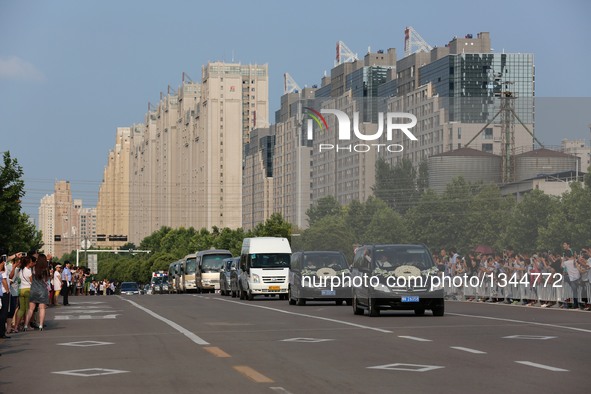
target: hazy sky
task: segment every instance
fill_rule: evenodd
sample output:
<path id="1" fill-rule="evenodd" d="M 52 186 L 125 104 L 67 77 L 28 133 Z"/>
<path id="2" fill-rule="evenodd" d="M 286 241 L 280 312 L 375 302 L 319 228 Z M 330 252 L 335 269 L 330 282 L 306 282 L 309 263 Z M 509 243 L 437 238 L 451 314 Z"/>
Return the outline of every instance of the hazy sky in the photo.
<path id="1" fill-rule="evenodd" d="M 591 2 L 585 0 L 557 1 L 401 1 L 210 1 L 34 1 L 0 0 L 0 151 L 10 150 L 23 167 L 27 193 L 23 207 L 36 221 L 39 201 L 45 194 L 52 194 L 54 180 L 70 180 L 75 198 L 82 198 L 85 206 L 94 206 L 108 153 L 114 144 L 116 128 L 142 122 L 149 102 L 156 103 L 169 84 L 176 89 L 180 83 L 183 70 L 195 81 L 200 80 L 202 64 L 216 60 L 269 64 L 270 77 L 270 114 L 279 107 L 284 72 L 289 72 L 301 87 L 319 83 L 321 76 L 333 66 L 336 41 L 341 40 L 362 57 L 370 46 L 373 51 L 395 47 L 400 58 L 403 52 L 403 33 L 405 26 L 412 26 L 432 45 L 444 45 L 454 36 L 489 31 L 494 51 L 535 53 L 536 95 L 541 98 L 572 97 L 577 99 L 545 99 L 538 105 L 536 132 L 544 143 L 556 145 L 564 138 L 590 138 L 587 124 L 591 123 L 590 76 Z"/>

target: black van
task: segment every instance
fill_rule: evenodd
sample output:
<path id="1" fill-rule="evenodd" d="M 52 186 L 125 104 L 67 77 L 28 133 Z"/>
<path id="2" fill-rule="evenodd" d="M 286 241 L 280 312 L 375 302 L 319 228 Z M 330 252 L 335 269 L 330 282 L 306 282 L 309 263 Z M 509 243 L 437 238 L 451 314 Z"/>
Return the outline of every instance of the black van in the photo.
<path id="1" fill-rule="evenodd" d="M 340 306 L 344 301 L 351 306 L 351 291 L 350 287 L 346 287 L 343 282 L 350 281 L 350 271 L 345 257 L 342 252 L 332 251 L 306 251 L 293 253 L 291 257 L 289 279 L 288 296 L 289 304 L 294 305 L 305 305 L 307 300 L 333 301 Z"/>
<path id="2" fill-rule="evenodd" d="M 355 315 L 363 315 L 366 308 L 370 316 L 379 316 L 381 310 L 388 309 L 413 310 L 418 315 L 423 315 L 427 309 L 431 310 L 434 316 L 444 316 L 444 291 L 440 281 L 433 282 L 433 277 L 438 276 L 438 270 L 428 249 L 425 245 L 417 244 L 397 244 L 395 245 L 366 245 L 359 247 L 356 251 L 351 270 L 353 300 L 352 304 Z"/>

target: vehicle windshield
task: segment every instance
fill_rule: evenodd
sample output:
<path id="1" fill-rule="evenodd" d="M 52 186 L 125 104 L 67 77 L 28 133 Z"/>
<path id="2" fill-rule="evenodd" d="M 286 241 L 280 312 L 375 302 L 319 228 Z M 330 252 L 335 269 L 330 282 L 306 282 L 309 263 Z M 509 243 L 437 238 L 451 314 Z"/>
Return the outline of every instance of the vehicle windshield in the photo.
<path id="1" fill-rule="evenodd" d="M 290 265 L 290 253 L 272 253 L 268 254 L 251 254 L 251 268 L 288 268 Z"/>
<path id="2" fill-rule="evenodd" d="M 131 282 L 123 282 L 121 286 L 121 291 L 139 291 L 137 283 Z"/>
<path id="3" fill-rule="evenodd" d="M 162 283 L 167 281 L 167 278 L 165 277 L 152 277 L 152 284 L 157 285 L 163 284 Z"/>
<path id="4" fill-rule="evenodd" d="M 343 255 L 339 253 L 305 253 L 304 260 L 302 268 L 316 271 L 317 270 L 323 268 L 329 268 L 334 270 L 338 272 L 349 268 Z"/>
<path id="5" fill-rule="evenodd" d="M 202 272 L 219 272 L 222 268 L 225 259 L 232 257 L 227 254 L 212 254 L 208 255 L 204 255 L 202 258 Z"/>
<path id="6" fill-rule="evenodd" d="M 196 258 L 188 258 L 186 261 L 186 267 L 185 274 L 194 274 L 196 270 Z"/>
<path id="7" fill-rule="evenodd" d="M 434 265 L 433 261 L 427 249 L 419 246 L 410 246 L 403 245 L 399 246 L 391 246 L 377 247 L 373 250 L 374 254 L 372 257 L 373 267 L 375 269 L 380 269 L 388 271 L 393 271 L 402 266 L 412 266 L 422 271 L 432 268 Z"/>

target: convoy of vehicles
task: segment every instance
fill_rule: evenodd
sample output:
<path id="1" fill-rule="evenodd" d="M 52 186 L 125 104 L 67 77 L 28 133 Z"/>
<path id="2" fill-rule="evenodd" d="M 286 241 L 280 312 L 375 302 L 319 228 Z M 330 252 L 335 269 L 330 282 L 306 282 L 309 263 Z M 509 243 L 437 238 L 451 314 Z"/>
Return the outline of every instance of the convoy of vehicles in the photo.
<path id="1" fill-rule="evenodd" d="M 434 284 L 433 277 L 437 275 L 437 268 L 427 247 L 420 244 L 364 245 L 357 248 L 351 266 L 342 252 L 332 251 L 300 251 L 292 253 L 288 239 L 279 237 L 244 238 L 240 257 L 232 257 L 231 251 L 215 249 L 199 251 L 171 264 L 167 272 L 153 273 L 150 290 L 153 294 L 168 293 L 181 293 L 194 290 L 200 293 L 218 291 L 225 296 L 239 297 L 243 300 L 253 300 L 256 295 L 272 296 L 278 295 L 280 299 L 287 299 L 290 305 L 304 306 L 308 301 L 330 301 L 340 305 L 344 302 L 352 306 L 354 314 L 362 316 L 367 309 L 369 317 L 379 316 L 382 310 L 412 310 L 418 315 L 424 315 L 426 310 L 431 310 L 434 316 L 444 316 L 444 292 L 442 286 Z"/>

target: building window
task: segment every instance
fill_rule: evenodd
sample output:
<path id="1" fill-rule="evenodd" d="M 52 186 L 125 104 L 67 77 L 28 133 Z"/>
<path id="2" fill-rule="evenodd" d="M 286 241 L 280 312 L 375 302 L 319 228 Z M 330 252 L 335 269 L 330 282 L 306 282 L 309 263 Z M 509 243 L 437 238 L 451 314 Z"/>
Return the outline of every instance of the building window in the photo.
<path id="1" fill-rule="evenodd" d="M 493 153 L 493 144 L 487 143 L 486 144 L 482 144 L 482 151 L 485 152 L 489 153 Z"/>
<path id="2" fill-rule="evenodd" d="M 462 132 L 461 127 L 458 127 L 457 131 L 458 139 L 461 139 L 462 137 Z"/>
<path id="3" fill-rule="evenodd" d="M 492 140 L 493 138 L 493 128 L 486 128 L 484 131 L 484 139 L 487 140 Z"/>

